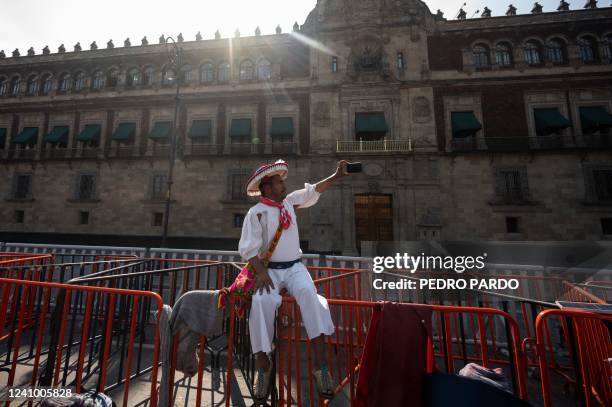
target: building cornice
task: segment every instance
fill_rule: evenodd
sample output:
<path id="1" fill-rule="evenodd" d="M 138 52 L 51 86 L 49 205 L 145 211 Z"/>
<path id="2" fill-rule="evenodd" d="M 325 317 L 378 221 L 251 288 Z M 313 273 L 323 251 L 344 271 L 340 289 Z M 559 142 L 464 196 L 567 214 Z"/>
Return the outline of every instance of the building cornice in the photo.
<path id="1" fill-rule="evenodd" d="M 513 29 L 519 27 L 523 28 L 527 25 L 532 26 L 537 25 L 560 24 L 565 24 L 575 22 L 590 22 L 612 20 L 612 7 L 607 7 L 603 8 L 565 11 L 557 12 L 548 12 L 536 14 L 529 14 L 510 16 L 499 16 L 483 18 L 473 18 L 462 20 L 447 20 L 437 21 L 435 28 L 438 33 L 451 32 L 463 32 L 471 30 L 476 30 L 491 29 L 500 30 L 506 28 Z"/>
<path id="2" fill-rule="evenodd" d="M 13 57 L 0 58 L 0 68 L 9 67 L 31 66 L 39 64 L 62 63 L 79 63 L 126 57 L 157 56 L 166 56 L 167 52 L 165 44 L 151 44 L 126 47 L 117 47 L 109 49 L 85 50 L 75 52 L 53 53 L 46 55 L 40 55 Z M 178 44 L 185 53 L 205 52 L 219 50 L 227 50 L 230 43 L 233 49 L 265 47 L 275 46 L 290 45 L 296 42 L 295 38 L 289 34 L 275 34 L 235 38 L 229 38 L 195 41 L 185 41 Z"/>

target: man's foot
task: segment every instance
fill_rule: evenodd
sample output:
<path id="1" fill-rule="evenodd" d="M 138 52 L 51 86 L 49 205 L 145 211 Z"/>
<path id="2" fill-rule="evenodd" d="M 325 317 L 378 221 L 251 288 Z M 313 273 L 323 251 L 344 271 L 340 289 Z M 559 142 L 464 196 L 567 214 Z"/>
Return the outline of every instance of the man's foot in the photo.
<path id="1" fill-rule="evenodd" d="M 333 380 L 329 371 L 327 367 L 323 367 L 319 370 L 316 370 L 312 372 L 317 390 L 321 398 L 329 399 L 333 399 L 335 395 L 335 386 Z"/>
<path id="2" fill-rule="evenodd" d="M 266 402 L 270 391 L 270 387 L 272 368 L 272 364 L 270 363 L 267 370 L 263 368 L 257 368 L 253 391 L 253 399 L 256 404 L 262 404 Z"/>

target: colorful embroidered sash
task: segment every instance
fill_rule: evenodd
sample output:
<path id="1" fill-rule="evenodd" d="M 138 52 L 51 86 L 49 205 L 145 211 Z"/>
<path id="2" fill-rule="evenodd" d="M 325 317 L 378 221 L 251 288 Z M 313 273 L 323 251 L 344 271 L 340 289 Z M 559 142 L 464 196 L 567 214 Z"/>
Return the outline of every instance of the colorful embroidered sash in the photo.
<path id="1" fill-rule="evenodd" d="M 256 272 L 253 265 L 248 262 L 243 269 L 242 269 L 229 289 L 229 294 L 232 294 L 237 297 L 235 304 L 237 316 L 241 319 L 245 314 L 246 307 L 252 294 L 252 290 L 255 284 L 255 274 Z M 263 267 L 266 268 L 282 234 L 283 226 L 279 220 L 279 225 L 267 251 L 262 261 Z M 223 308 L 226 302 L 225 293 L 219 293 L 218 308 Z"/>

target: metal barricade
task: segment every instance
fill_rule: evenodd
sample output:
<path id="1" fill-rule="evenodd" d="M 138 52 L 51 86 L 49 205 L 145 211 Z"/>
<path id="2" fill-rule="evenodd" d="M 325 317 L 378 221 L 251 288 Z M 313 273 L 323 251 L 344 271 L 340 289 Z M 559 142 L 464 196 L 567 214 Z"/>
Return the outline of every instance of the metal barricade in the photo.
<path id="1" fill-rule="evenodd" d="M 612 314 L 606 314 L 574 309 L 545 310 L 538 315 L 536 322 L 536 337 L 544 407 L 553 407 L 553 395 L 551 391 L 551 378 L 548 360 L 551 352 L 546 345 L 547 333 L 547 326 L 554 317 L 566 320 L 571 341 L 574 350 L 573 355 L 575 366 L 573 373 L 573 378 L 579 398 L 584 406 L 608 406 L 612 404 L 612 364 L 612 339 L 611 335 L 612 321 Z"/>
<path id="2" fill-rule="evenodd" d="M 159 352 L 159 316 L 150 320 L 148 311 L 159 311 L 163 304 L 159 295 L 133 287 L 122 289 L 107 287 L 90 287 L 56 283 L 0 278 L 0 335 L 4 335 L 7 307 L 14 297 L 20 305 L 17 318 L 8 327 L 9 337 L 0 343 L 0 373 L 8 376 L 5 382 L 8 386 L 47 386 L 68 388 L 77 393 L 93 389 L 107 394 L 124 407 L 135 405 L 135 398 L 151 398 L 151 406 L 156 406 L 155 387 L 157 376 Z M 33 311 L 28 308 L 28 298 L 39 298 Z M 31 322 L 35 322 L 35 329 L 29 331 L 24 328 Z M 136 381 L 140 381 L 139 386 L 133 386 Z"/>
<path id="3" fill-rule="evenodd" d="M 576 284 L 591 294 L 599 298 L 608 303 L 612 300 L 612 281 L 602 281 L 592 280 L 594 281 L 589 281 L 583 284 Z"/>
<path id="4" fill-rule="evenodd" d="M 433 342 L 437 347 L 437 363 L 443 363 L 448 373 L 453 373 L 463 364 L 474 360 L 486 367 L 498 362 L 490 357 L 489 340 L 485 326 L 487 318 L 502 318 L 506 327 L 510 352 L 505 363 L 510 369 L 510 375 L 515 387 L 515 393 L 521 398 L 527 398 L 524 360 L 521 353 L 519 328 L 515 320 L 507 313 L 496 309 L 432 305 L 427 305 L 437 316 L 434 320 L 434 333 Z M 276 346 L 278 379 L 277 388 L 272 395 L 272 405 L 317 405 L 311 374 L 312 366 L 312 349 L 303 329 L 299 310 L 293 298 L 284 297 L 280 313 L 293 316 L 288 324 L 280 318 L 277 321 L 278 340 Z M 335 334 L 327 339 L 325 352 L 329 368 L 340 384 L 336 390 L 337 396 L 344 391 L 351 406 L 354 402 L 356 378 L 359 370 L 359 358 L 362 354 L 372 312 L 379 302 L 327 299 L 336 325 Z M 455 315 L 474 315 L 479 328 L 479 335 L 470 343 L 453 336 Z M 243 326 L 247 324 L 243 320 L 235 319 L 232 298 L 230 304 L 230 319 L 228 353 L 234 352 L 234 347 L 245 347 L 240 341 L 236 341 L 238 334 L 249 335 Z M 228 358 L 228 366 L 226 384 L 231 382 L 231 366 L 232 360 Z M 227 399 L 226 406 L 230 405 Z M 228 385 L 226 392 L 230 390 Z"/>

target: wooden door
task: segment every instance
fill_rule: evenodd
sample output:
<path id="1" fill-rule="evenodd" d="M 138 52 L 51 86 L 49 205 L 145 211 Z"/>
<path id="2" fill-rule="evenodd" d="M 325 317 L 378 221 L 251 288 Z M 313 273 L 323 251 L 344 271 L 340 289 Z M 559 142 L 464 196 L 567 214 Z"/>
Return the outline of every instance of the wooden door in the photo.
<path id="1" fill-rule="evenodd" d="M 359 194 L 355 196 L 355 214 L 356 244 L 359 251 L 361 247 L 361 241 L 393 241 L 393 216 L 392 195 L 388 194 Z"/>

